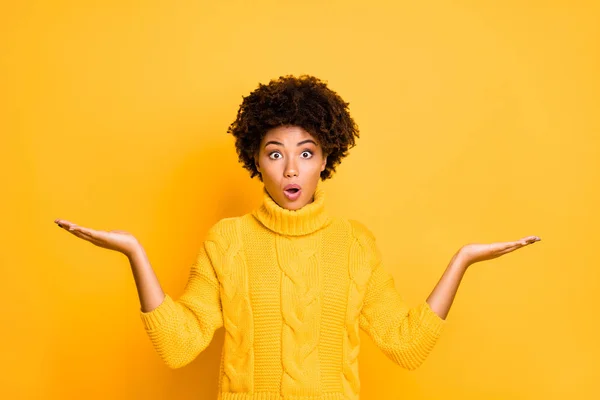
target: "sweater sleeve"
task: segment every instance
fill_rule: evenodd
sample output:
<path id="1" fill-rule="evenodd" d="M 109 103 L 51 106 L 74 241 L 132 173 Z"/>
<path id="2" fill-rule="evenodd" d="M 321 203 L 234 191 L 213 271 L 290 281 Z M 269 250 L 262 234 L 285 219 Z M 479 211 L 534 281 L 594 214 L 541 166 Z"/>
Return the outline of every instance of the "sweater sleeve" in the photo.
<path id="1" fill-rule="evenodd" d="M 432 350 L 440 336 L 446 321 L 437 315 L 425 300 L 414 307 L 410 307 L 403 299 L 395 287 L 393 276 L 385 270 L 380 252 L 376 245 L 374 235 L 365 228 L 359 240 L 364 250 L 369 253 L 365 256 L 372 268 L 359 318 L 360 327 L 366 332 L 385 355 L 397 364 L 409 370 L 413 370 L 420 366 Z"/>
<path id="2" fill-rule="evenodd" d="M 180 368 L 191 362 L 209 345 L 216 330 L 223 325 L 219 282 L 216 274 L 214 261 L 222 250 L 218 243 L 222 240 L 217 233 L 211 230 L 198 252 L 195 263 L 192 265 L 189 277 L 183 293 L 176 301 L 166 293 L 162 303 L 154 309 L 148 312 L 140 311 L 143 326 L 158 354 L 170 368 Z"/>

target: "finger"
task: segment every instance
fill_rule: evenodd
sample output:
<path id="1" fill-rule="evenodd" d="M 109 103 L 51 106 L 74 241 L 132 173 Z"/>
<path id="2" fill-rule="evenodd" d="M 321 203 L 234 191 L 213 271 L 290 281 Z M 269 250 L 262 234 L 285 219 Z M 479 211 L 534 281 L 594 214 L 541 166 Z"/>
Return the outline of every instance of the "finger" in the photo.
<path id="1" fill-rule="evenodd" d="M 93 229 L 82 227 L 80 226 L 74 225 L 68 229 L 72 234 L 77 234 L 85 238 L 90 239 L 99 240 L 101 237 L 101 232 Z"/>
<path id="2" fill-rule="evenodd" d="M 86 240 L 95 245 L 101 246 L 100 245 L 102 244 L 102 240 L 94 233 L 96 231 L 85 228 L 79 227 L 75 227 L 69 232 L 76 236 L 82 239 Z"/>
<path id="3" fill-rule="evenodd" d="M 67 229 L 71 232 L 86 233 L 84 234 L 90 235 L 91 232 L 90 231 L 88 228 L 84 228 L 84 227 L 73 224 Z"/>
<path id="4" fill-rule="evenodd" d="M 496 254 L 501 255 L 508 253 L 509 253 L 521 247 L 524 247 L 520 244 L 516 244 L 511 246 L 510 246 L 503 249 Z"/>
<path id="5" fill-rule="evenodd" d="M 509 242 L 505 242 L 501 243 L 503 246 L 498 250 L 502 251 L 505 249 L 513 247 L 520 247 L 533 243 L 538 240 L 536 236 L 531 236 L 529 237 L 525 237 L 515 241 Z"/>
<path id="6" fill-rule="evenodd" d="M 77 236 L 84 237 L 93 237 L 87 229 L 75 225 L 70 227 L 66 229 L 71 233 Z"/>
<path id="7" fill-rule="evenodd" d="M 530 236 L 520 239 L 520 241 L 521 243 L 525 245 L 529 244 L 534 243 L 537 241 L 541 240 L 539 237 L 535 236 Z"/>
<path id="8" fill-rule="evenodd" d="M 78 226 L 76 224 L 67 220 L 58 219 L 54 222 L 61 228 L 65 229 L 69 231 L 73 228 Z"/>
<path id="9" fill-rule="evenodd" d="M 498 250 L 498 254 L 501 255 L 511 252 L 517 249 L 536 242 L 536 241 L 541 240 L 539 237 L 535 236 L 529 236 L 531 237 L 526 237 L 517 241 L 504 243 L 505 245 L 504 247 Z"/>
<path id="10" fill-rule="evenodd" d="M 89 239 L 92 237 L 88 234 L 90 233 L 85 232 L 82 228 L 75 225 L 71 225 L 73 226 L 66 227 L 67 231 L 72 234 L 78 237 L 85 239 Z"/>
<path id="11" fill-rule="evenodd" d="M 490 254 L 496 257 L 513 251 L 520 247 L 524 246 L 521 241 L 514 241 L 512 242 L 501 242 L 493 243 L 489 245 L 490 250 Z"/>
<path id="12" fill-rule="evenodd" d="M 514 241 L 512 242 L 504 242 L 492 243 L 490 246 L 493 253 L 495 254 L 504 252 L 508 250 L 516 248 L 522 244 L 518 241 Z"/>
<path id="13" fill-rule="evenodd" d="M 71 224 L 69 221 L 60 219 L 56 219 L 54 222 L 60 227 L 63 228 L 68 228 Z"/>

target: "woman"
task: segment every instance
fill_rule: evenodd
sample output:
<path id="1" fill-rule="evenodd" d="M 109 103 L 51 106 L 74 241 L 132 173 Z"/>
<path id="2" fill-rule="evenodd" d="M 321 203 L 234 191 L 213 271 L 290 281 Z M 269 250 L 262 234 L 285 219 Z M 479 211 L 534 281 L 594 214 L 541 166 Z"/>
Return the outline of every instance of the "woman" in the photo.
<path id="1" fill-rule="evenodd" d="M 283 76 L 259 87 L 243 100 L 235 120 L 227 131 L 235 137 L 239 160 L 248 171 L 264 183 L 262 205 L 246 215 L 222 219 L 211 228 L 194 264 L 183 294 L 176 301 L 163 292 L 141 245 L 131 234 L 123 231 L 100 231 L 82 227 L 65 220 L 54 221 L 73 234 L 98 246 L 122 252 L 131 263 L 141 305 L 140 316 L 155 349 L 169 367 L 176 368 L 186 365 L 208 346 L 216 329 L 224 325 L 226 334 L 221 361 L 219 398 L 224 400 L 271 399 L 358 399 L 360 387 L 358 372 L 359 328 L 364 330 L 388 357 L 404 368 L 414 369 L 424 361 L 439 337 L 460 282 L 468 267 L 477 262 L 494 258 L 540 240 L 538 236 L 529 236 L 513 242 L 465 245 L 458 250 L 427 300 L 412 308 L 405 304 L 396 290 L 392 276 L 386 272 L 373 233 L 358 221 L 332 217 L 324 210 L 325 194 L 320 182 L 331 177 L 336 167 L 354 145 L 358 130 L 344 101 L 316 77 L 305 76 Z"/>

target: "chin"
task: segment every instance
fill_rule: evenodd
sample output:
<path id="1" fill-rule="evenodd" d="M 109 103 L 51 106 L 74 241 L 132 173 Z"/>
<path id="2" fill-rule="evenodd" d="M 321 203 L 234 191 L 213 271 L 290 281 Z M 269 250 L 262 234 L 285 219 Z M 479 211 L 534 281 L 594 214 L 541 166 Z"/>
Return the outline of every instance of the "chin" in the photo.
<path id="1" fill-rule="evenodd" d="M 299 209 L 303 207 L 306 204 L 301 204 L 303 205 L 299 206 L 296 204 L 293 205 L 289 207 L 285 207 L 288 209 L 294 211 Z"/>

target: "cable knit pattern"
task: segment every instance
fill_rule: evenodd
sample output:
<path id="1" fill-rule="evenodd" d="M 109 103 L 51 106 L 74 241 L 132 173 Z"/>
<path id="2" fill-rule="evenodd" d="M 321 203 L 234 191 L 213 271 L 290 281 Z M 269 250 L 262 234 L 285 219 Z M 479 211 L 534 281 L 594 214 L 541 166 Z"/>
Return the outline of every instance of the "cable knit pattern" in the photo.
<path id="1" fill-rule="evenodd" d="M 226 333 L 223 371 L 226 378 L 222 383 L 222 390 L 236 392 L 253 391 L 252 383 L 253 361 L 252 343 L 253 335 L 248 335 L 247 332 L 253 332 L 252 313 L 248 291 L 247 267 L 244 259 L 240 252 L 243 243 L 239 239 L 239 221 L 231 219 L 221 220 L 221 229 L 226 237 L 232 237 L 237 239 L 228 242 L 226 246 L 219 251 L 220 257 L 216 262 L 220 267 L 216 269 L 221 288 L 221 302 L 227 306 L 223 308 L 223 321 Z"/>
<path id="2" fill-rule="evenodd" d="M 360 388 L 358 364 L 358 356 L 360 349 L 359 322 L 359 315 L 362 305 L 368 281 L 371 275 L 371 263 L 368 258 L 369 254 L 365 253 L 359 242 L 363 238 L 359 235 L 360 239 L 353 240 L 350 250 L 350 259 L 357 261 L 349 264 L 349 271 L 350 283 L 348 293 L 348 302 L 345 325 L 344 346 L 343 352 L 344 356 L 343 370 L 344 384 L 344 390 L 350 399 L 358 398 Z M 351 220 L 353 230 L 353 234 L 356 234 L 355 230 L 359 227 L 356 222 Z"/>
<path id="3" fill-rule="evenodd" d="M 321 280 L 319 276 L 320 270 L 316 255 L 317 249 L 316 236 L 306 238 L 293 240 L 283 236 L 277 236 L 277 246 L 278 264 L 283 272 L 281 286 L 281 306 L 283 322 L 282 338 L 283 358 L 283 370 L 282 391 L 296 395 L 318 394 L 320 390 L 319 385 L 319 369 L 313 367 L 318 364 L 317 346 L 319 339 L 321 308 Z"/>
<path id="4" fill-rule="evenodd" d="M 360 349 L 360 329 L 364 330 L 388 357 L 407 369 L 413 369 L 420 365 L 431 351 L 445 323 L 423 302 L 413 308 L 408 307 L 396 290 L 391 275 L 385 271 L 373 234 L 360 222 L 328 216 L 324 204 L 325 194 L 320 181 L 312 202 L 297 210 L 282 209 L 264 188 L 261 206 L 244 216 L 222 219 L 210 229 L 194 263 L 183 294 L 176 301 L 167 294 L 161 305 L 148 312 L 140 312 L 143 324 L 157 352 L 169 367 L 176 368 L 189 364 L 210 343 L 216 329 L 224 325 L 225 333 L 219 376 L 218 400 L 358 400 L 360 391 L 358 356 Z"/>

